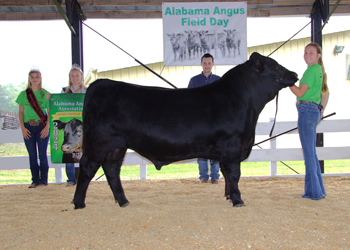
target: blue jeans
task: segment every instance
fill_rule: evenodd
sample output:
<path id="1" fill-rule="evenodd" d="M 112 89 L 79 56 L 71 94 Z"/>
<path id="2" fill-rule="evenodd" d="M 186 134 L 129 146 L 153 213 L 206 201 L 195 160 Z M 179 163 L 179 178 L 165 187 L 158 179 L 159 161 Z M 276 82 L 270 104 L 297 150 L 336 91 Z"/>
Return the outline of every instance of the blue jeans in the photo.
<path id="1" fill-rule="evenodd" d="M 29 155 L 30 168 L 32 176 L 32 183 L 37 184 L 43 184 L 48 185 L 48 172 L 49 168 L 47 156 L 47 151 L 49 136 L 44 138 L 40 138 L 40 133 L 44 127 L 43 123 L 37 126 L 32 126 L 28 123 L 24 123 L 25 128 L 29 129 L 30 135 L 30 139 L 24 139 L 25 144 Z M 39 154 L 40 166 L 38 163 L 38 153 Z"/>
<path id="2" fill-rule="evenodd" d="M 303 151 L 305 164 L 305 191 L 302 197 L 311 199 L 316 200 L 323 198 L 327 195 L 325 191 L 319 161 L 316 152 L 316 126 L 320 121 L 321 117 L 321 113 L 316 104 L 306 103 L 304 104 L 299 104 L 297 108 L 298 112 L 298 125 L 299 135 Z"/>
<path id="3" fill-rule="evenodd" d="M 208 161 L 210 161 L 210 175 L 211 181 L 216 180 L 218 180 L 220 176 L 219 171 L 219 163 L 220 162 L 211 160 L 200 158 L 198 158 L 197 163 L 198 161 L 199 175 L 200 175 L 199 178 L 200 180 L 204 179 L 209 180 L 208 169 Z"/>
<path id="4" fill-rule="evenodd" d="M 71 182 L 75 185 L 76 184 L 75 173 L 75 168 L 74 163 L 66 163 L 66 174 L 68 179 L 67 182 Z"/>

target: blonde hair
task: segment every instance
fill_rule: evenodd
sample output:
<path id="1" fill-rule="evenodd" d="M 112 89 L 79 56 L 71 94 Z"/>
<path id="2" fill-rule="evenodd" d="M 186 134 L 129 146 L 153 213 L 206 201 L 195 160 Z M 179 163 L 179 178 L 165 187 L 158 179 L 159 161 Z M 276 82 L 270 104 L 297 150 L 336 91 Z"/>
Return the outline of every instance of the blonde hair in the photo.
<path id="1" fill-rule="evenodd" d="M 85 85 L 84 84 L 84 76 L 82 71 L 79 65 L 77 64 L 73 64 L 73 65 L 70 71 L 69 72 L 69 82 L 68 86 L 65 91 L 65 93 L 72 93 L 71 89 L 72 87 L 72 83 L 70 79 L 71 77 L 71 72 L 74 70 L 78 71 L 80 74 L 81 75 L 80 90 L 85 89 L 85 90 L 87 89 Z"/>
<path id="2" fill-rule="evenodd" d="M 35 73 L 37 73 L 40 77 L 40 89 L 43 96 L 45 93 L 42 87 L 42 81 L 41 72 L 39 70 L 35 69 L 31 69 L 29 73 L 28 72 L 28 77 L 27 90 L 28 88 L 32 89 L 32 85 L 30 79 L 31 75 Z"/>
<path id="3" fill-rule="evenodd" d="M 323 93 L 328 93 L 329 91 L 328 85 L 327 82 L 327 75 L 325 71 L 325 69 L 322 58 L 322 49 L 320 45 L 316 43 L 309 43 L 305 48 L 309 46 L 311 46 L 315 48 L 317 52 L 317 53 L 321 55 L 319 59 L 318 58 L 318 63 L 322 68 L 323 77 L 323 81 L 321 91 Z"/>

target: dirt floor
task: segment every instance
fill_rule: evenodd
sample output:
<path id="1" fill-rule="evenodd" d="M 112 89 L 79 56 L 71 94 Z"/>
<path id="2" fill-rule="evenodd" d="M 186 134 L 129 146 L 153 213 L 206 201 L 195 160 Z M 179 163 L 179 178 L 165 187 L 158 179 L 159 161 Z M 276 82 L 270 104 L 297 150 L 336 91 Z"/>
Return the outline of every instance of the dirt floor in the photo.
<path id="1" fill-rule="evenodd" d="M 300 178 L 241 178 L 240 188 L 246 207 L 235 208 L 223 197 L 224 189 L 224 180 L 217 185 L 209 184 L 199 184 L 197 179 L 154 180 L 138 181 L 124 181 L 123 186 L 130 205 L 121 209 L 114 201 L 111 190 L 106 182 L 92 182 L 88 189 L 85 209 L 75 210 L 71 202 L 76 187 L 65 187 L 65 184 L 51 184 L 46 187 L 27 189 L 28 185 L 12 185 L 0 186 L 0 249 L 350 249 L 350 177 L 325 177 L 324 181 L 328 196 L 324 199 L 317 201 L 299 198 L 303 191 L 304 179 Z"/>

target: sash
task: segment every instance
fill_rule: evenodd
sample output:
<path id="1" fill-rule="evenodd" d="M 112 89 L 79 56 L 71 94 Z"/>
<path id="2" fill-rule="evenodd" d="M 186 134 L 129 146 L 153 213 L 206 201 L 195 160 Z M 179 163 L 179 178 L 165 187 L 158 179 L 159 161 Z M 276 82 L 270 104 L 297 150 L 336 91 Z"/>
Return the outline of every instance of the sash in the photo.
<path id="1" fill-rule="evenodd" d="M 40 119 L 42 123 L 44 126 L 46 125 L 47 117 L 43 112 L 40 107 L 36 98 L 32 90 L 33 89 L 28 88 L 27 90 L 26 88 L 26 93 L 27 99 L 30 105 L 36 113 Z"/>

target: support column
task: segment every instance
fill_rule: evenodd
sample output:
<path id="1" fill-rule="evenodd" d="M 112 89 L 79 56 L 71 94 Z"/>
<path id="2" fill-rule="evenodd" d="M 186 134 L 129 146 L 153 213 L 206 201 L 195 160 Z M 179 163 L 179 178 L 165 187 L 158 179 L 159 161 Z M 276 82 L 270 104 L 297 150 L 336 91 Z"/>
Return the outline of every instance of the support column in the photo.
<path id="1" fill-rule="evenodd" d="M 313 5 L 314 11 L 311 15 L 311 41 L 316 43 L 320 45 L 322 49 L 322 33 L 320 30 L 322 26 L 322 19 L 324 22 L 327 18 L 329 14 L 329 0 L 315 0 L 314 7 Z M 323 133 L 318 133 L 316 139 L 316 147 L 323 147 L 324 142 L 323 139 Z M 320 162 L 319 160 L 321 171 L 321 173 L 324 173 L 324 162 L 322 159 Z"/>
<path id="2" fill-rule="evenodd" d="M 76 32 L 75 36 L 73 33 L 71 34 L 72 52 L 72 64 L 76 63 L 79 64 L 83 72 L 84 72 L 83 50 L 83 37 L 82 20 L 80 15 L 75 11 L 73 11 L 73 15 L 75 15 L 75 21 L 72 25 Z"/>
<path id="3" fill-rule="evenodd" d="M 76 8 L 71 9 L 71 0 L 66 0 L 66 8 L 68 19 L 75 32 L 75 35 L 72 31 L 71 36 L 72 60 L 72 64 L 77 63 L 81 68 L 84 73 L 83 49 L 83 33 L 82 22 L 82 18 L 80 14 Z"/>

